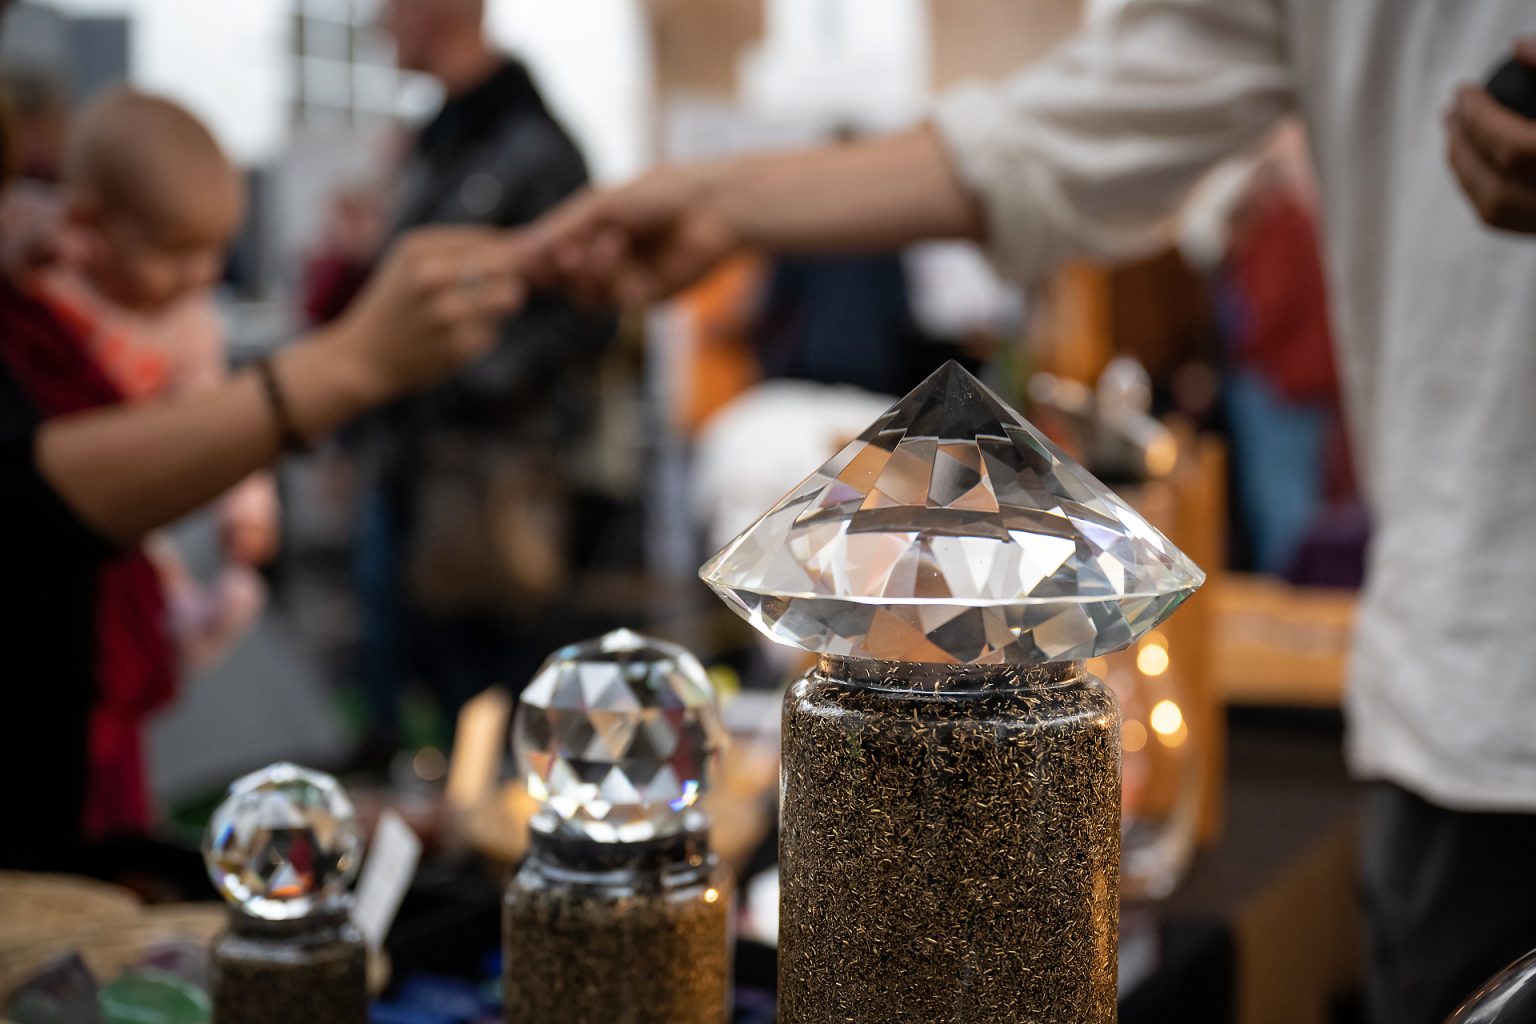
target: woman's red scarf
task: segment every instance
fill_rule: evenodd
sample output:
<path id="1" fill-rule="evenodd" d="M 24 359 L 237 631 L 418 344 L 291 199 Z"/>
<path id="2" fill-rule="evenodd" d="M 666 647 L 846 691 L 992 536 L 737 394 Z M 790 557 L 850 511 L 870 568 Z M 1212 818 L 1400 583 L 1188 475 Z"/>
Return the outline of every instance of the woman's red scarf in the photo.
<path id="1" fill-rule="evenodd" d="M 142 747 L 142 727 L 149 714 L 175 697 L 178 667 L 167 627 L 166 605 L 156 569 L 136 547 L 106 559 L 99 568 L 96 590 L 95 702 L 90 714 L 90 775 L 84 826 L 89 837 L 147 829 L 151 817 Z M 83 332 L 62 321 L 56 313 L 8 284 L 0 284 L 0 357 L 44 419 L 123 403 L 125 397 L 88 356 Z"/>

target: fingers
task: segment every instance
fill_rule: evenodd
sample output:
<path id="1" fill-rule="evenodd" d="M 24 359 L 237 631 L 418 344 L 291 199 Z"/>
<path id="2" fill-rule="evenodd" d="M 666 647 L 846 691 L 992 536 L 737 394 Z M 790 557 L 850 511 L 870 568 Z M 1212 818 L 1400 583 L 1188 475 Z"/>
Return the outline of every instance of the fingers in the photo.
<path id="1" fill-rule="evenodd" d="M 499 231 L 495 236 L 458 255 L 461 262 L 460 288 L 471 290 L 469 301 L 474 315 L 501 318 L 516 312 L 526 302 L 527 288 L 524 278 L 523 263 L 525 256 L 522 247 L 514 237 Z M 476 273 L 484 275 L 478 283 L 470 279 Z"/>
<path id="2" fill-rule="evenodd" d="M 585 189 L 551 211 L 524 230 L 526 270 L 531 281 L 547 284 L 563 276 L 581 263 L 586 249 L 610 217 L 607 196 Z"/>
<path id="3" fill-rule="evenodd" d="M 1458 91 L 1454 107 L 1454 115 L 1464 131 L 1468 142 L 1478 150 L 1484 162 L 1501 174 L 1536 181 L 1536 121 L 1522 116 L 1506 108 L 1481 87 L 1465 86 Z"/>
<path id="4" fill-rule="evenodd" d="M 484 228 L 454 229 L 417 232 L 401 241 L 398 273 L 403 279 L 396 284 L 404 293 L 445 322 L 478 317 L 500 318 L 515 312 L 525 302 L 526 292 L 522 270 L 524 259 L 523 245 L 507 232 Z"/>
<path id="5" fill-rule="evenodd" d="M 660 169 L 622 188 L 584 192 L 552 212 L 529 228 L 531 260 L 528 277 L 536 286 L 560 289 L 579 302 L 594 305 L 639 304 L 655 298 L 667 273 L 655 264 L 658 253 L 666 253 L 688 208 L 688 174 L 674 169 Z"/>
<path id="6" fill-rule="evenodd" d="M 604 195 L 588 193 L 566 203 L 524 231 L 520 237 L 525 244 L 523 269 L 529 284 L 538 288 L 558 290 L 577 303 L 595 307 L 610 307 L 618 302 L 616 283 L 635 263 L 634 239 L 631 231 L 619 225 L 613 215 L 610 198 Z"/>
<path id="7" fill-rule="evenodd" d="M 1446 116 L 1447 157 L 1453 172 L 1482 220 L 1490 226 L 1521 232 L 1536 232 L 1536 183 L 1522 181 L 1502 171 L 1489 160 L 1483 148 L 1477 144 L 1472 129 L 1458 107 Z"/>
<path id="8" fill-rule="evenodd" d="M 550 286 L 559 288 L 578 303 L 591 307 L 608 308 L 618 304 L 619 300 L 615 285 L 637 262 L 629 234 L 615 228 L 603 228 L 596 232 L 585 247 L 570 246 L 563 255 L 558 279 L 550 282 Z"/>
<path id="9" fill-rule="evenodd" d="M 519 272 L 528 286 L 559 290 L 574 301 L 593 306 L 642 306 L 669 296 L 697 280 L 736 247 L 724 221 L 710 211 L 702 199 L 701 172 L 662 168 L 623 188 L 582 192 L 515 235 Z"/>
<path id="10" fill-rule="evenodd" d="M 515 313 L 525 302 L 526 290 L 519 275 L 508 265 L 499 265 L 475 260 L 462 263 L 457 274 L 441 283 L 427 300 L 433 314 L 441 325 L 448 328 L 463 321 L 495 321 Z M 476 257 L 494 255 L 489 253 L 475 253 Z"/>

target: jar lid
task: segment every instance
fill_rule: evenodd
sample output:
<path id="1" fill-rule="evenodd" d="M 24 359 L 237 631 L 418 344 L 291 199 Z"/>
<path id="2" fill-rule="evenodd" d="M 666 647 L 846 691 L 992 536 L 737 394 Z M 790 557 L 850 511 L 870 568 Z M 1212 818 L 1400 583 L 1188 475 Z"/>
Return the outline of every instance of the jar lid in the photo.
<path id="1" fill-rule="evenodd" d="M 705 564 L 699 575 L 728 605 L 772 640 L 813 653 L 892 661 L 989 664 L 1083 660 L 1124 648 L 1167 616 L 1203 582 L 1206 575 L 1162 534 L 961 366 L 949 361 Z"/>

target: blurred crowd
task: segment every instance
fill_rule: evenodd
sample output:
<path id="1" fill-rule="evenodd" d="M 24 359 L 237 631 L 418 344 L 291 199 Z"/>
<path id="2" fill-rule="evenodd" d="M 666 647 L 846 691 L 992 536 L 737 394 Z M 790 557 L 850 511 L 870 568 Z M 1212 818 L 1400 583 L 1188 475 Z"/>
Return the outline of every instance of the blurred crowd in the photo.
<path id="1" fill-rule="evenodd" d="M 967 246 L 933 245 L 905 252 L 742 254 L 683 292 L 646 356 L 662 369 L 640 370 L 618 319 L 595 304 L 538 292 L 498 327 L 489 353 L 449 379 L 384 404 L 350 423 L 328 456 L 349 466 L 350 587 L 359 615 L 355 651 L 342 673 L 360 711 L 351 768 L 384 773 L 404 744 L 403 699 L 416 686 L 432 694 L 446 742 L 464 702 L 490 685 L 520 686 L 551 648 L 594 627 L 574 597 L 603 535 L 652 539 L 656 531 L 628 530 L 593 492 L 584 460 L 603 461 L 604 375 L 663 376 L 665 405 L 639 424 L 680 437 L 694 502 L 636 499 L 639 517 L 683 514 L 683 562 L 724 540 L 793 480 L 946 358 L 960 357 L 1023 402 L 1029 369 L 1049 369 L 1050 325 L 1070 298 L 1036 287 L 1026 301 Z M 179 103 L 120 84 L 74 103 L 54 80 L 33 70 L 8 80 L 7 151 L 12 175 L 0 199 L 0 253 L 12 285 L 0 302 L 43 307 L 86 359 L 37 366 L 23 383 L 44 412 L 206 393 L 229 376 L 230 358 L 216 297 L 247 208 L 246 181 L 205 125 Z M 1237 160 L 1187 215 L 1189 237 L 1154 274 L 1203 312 L 1150 342 L 1147 404 L 1229 433 L 1236 455 L 1236 564 L 1282 573 L 1304 564 L 1308 545 L 1353 498 L 1331 358 L 1322 274 L 1298 132 L 1287 130 L 1262 155 Z M 444 99 L 429 119 L 405 133 L 376 179 L 350 182 L 332 195 L 297 287 L 294 311 L 317 331 L 342 319 L 389 249 L 414 229 L 431 225 L 525 226 L 588 185 L 587 163 L 523 64 L 486 40 L 483 5 L 469 0 L 396 0 L 381 17 L 401 68 L 436 80 Z M 181 677 L 216 663 L 263 613 L 284 529 L 273 474 L 251 472 L 217 501 L 218 566 L 193 572 L 163 531 L 104 575 L 95 600 L 98 700 L 91 721 L 88 834 L 144 830 L 152 821 L 142 749 L 144 723 L 176 697 Z M 607 561 L 641 578 L 657 572 L 655 552 L 629 550 Z M 1184 383 L 1204 372 L 1224 381 L 1221 393 Z M 853 145 L 859 133 L 840 126 L 829 144 Z M 646 602 L 633 600 L 620 614 L 644 619 Z"/>

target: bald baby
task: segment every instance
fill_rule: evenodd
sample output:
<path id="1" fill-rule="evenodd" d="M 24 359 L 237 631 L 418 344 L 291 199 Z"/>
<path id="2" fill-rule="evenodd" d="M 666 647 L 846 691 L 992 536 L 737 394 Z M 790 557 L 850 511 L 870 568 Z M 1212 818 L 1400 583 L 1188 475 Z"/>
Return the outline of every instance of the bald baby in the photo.
<path id="1" fill-rule="evenodd" d="M 65 212 L 70 223 L 84 235 L 89 255 L 82 269 L 90 283 L 119 306 L 137 312 L 157 312 L 215 282 L 221 273 L 225 252 L 241 222 L 245 206 L 241 178 L 208 129 L 187 110 L 168 100 L 126 88 L 110 89 L 87 105 L 71 124 L 64 165 Z"/>

